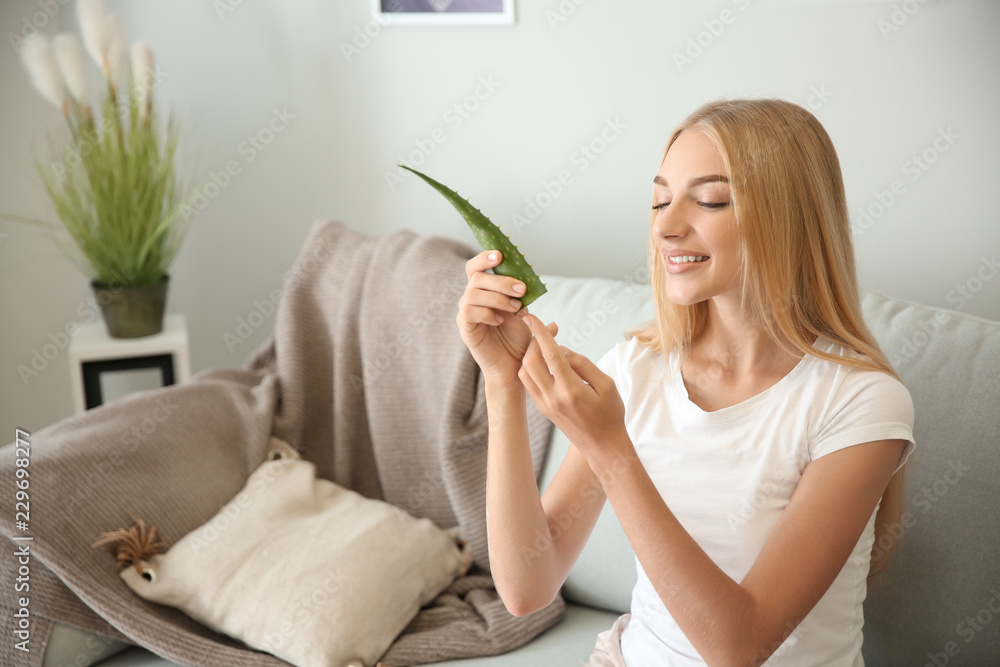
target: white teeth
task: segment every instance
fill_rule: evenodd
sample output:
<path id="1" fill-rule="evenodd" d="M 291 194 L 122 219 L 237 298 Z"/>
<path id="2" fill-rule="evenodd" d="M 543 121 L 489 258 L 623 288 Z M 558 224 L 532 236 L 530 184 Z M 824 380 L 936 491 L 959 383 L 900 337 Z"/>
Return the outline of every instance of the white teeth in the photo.
<path id="1" fill-rule="evenodd" d="M 669 257 L 668 260 L 672 263 L 676 264 L 694 262 L 703 261 L 709 258 L 706 256 L 678 256 L 676 257 Z"/>

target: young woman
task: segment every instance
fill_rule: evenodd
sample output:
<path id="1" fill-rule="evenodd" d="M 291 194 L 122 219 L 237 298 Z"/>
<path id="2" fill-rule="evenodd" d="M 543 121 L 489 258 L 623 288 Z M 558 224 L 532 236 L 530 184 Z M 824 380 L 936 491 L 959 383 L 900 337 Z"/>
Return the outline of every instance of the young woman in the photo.
<path id="1" fill-rule="evenodd" d="M 519 616 L 548 605 L 558 591 L 592 531 L 603 503 L 594 503 L 529 563 L 523 556 L 556 516 L 565 516 L 586 486 L 603 489 L 636 553 L 638 574 L 631 610 L 598 637 L 591 665 L 813 665 L 860 666 L 865 582 L 888 562 L 902 503 L 902 467 L 912 449 L 913 402 L 862 320 L 843 182 L 835 149 L 821 124 L 805 109 L 780 100 L 738 100 L 706 104 L 673 132 L 654 180 L 649 261 L 657 318 L 611 349 L 597 364 L 556 344 L 557 326 L 518 311 L 523 287 L 514 279 L 486 272 L 501 260 L 498 252 L 486 251 L 467 262 L 468 283 L 457 319 L 461 335 L 484 373 L 490 424 L 487 495 L 491 567 L 498 591 L 511 613 Z M 543 497 L 539 497 L 530 459 L 525 414 L 525 391 L 573 444 Z"/>

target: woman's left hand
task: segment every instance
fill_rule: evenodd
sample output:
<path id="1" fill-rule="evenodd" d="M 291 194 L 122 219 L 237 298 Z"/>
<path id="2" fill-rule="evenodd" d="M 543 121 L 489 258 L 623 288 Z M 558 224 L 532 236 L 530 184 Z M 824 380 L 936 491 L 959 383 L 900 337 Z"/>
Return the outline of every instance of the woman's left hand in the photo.
<path id="1" fill-rule="evenodd" d="M 624 422 L 625 412 L 623 403 L 613 380 L 586 357 L 557 344 L 552 335 L 539 319 L 533 315 L 525 315 L 524 320 L 531 330 L 533 337 L 523 358 L 518 377 L 542 413 L 566 435 L 592 465 L 605 456 L 615 456 L 614 448 L 630 445 Z"/>

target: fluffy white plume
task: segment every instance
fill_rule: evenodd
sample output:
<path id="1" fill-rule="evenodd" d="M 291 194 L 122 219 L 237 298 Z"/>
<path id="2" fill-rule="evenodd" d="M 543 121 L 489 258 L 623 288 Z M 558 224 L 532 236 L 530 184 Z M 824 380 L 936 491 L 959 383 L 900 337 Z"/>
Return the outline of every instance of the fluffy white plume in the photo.
<path id="1" fill-rule="evenodd" d="M 77 14 L 85 48 L 92 58 L 103 71 L 108 49 L 110 37 L 107 32 L 106 14 L 102 0 L 78 0 L 77 7 Z"/>
<path id="2" fill-rule="evenodd" d="M 87 78 L 84 67 L 82 49 L 79 41 L 75 36 L 65 33 L 57 34 L 52 42 L 55 56 L 67 87 L 75 99 L 81 104 L 87 104 L 89 93 Z"/>
<path id="3" fill-rule="evenodd" d="M 62 109 L 65 96 L 65 86 L 49 39 L 41 33 L 37 32 L 27 38 L 23 46 L 21 56 L 33 84 L 42 96 L 58 108 Z"/>
<path id="4" fill-rule="evenodd" d="M 105 17 L 106 30 L 108 37 L 107 64 L 108 69 L 107 75 L 112 84 L 117 86 L 120 69 L 125 47 L 124 38 L 124 34 L 120 23 L 117 18 L 110 14 Z"/>
<path id="5" fill-rule="evenodd" d="M 140 117 L 146 117 L 148 110 L 149 102 L 153 88 L 156 82 L 154 54 L 151 48 L 144 40 L 138 40 L 132 44 L 130 51 L 133 94 L 136 96 Z"/>

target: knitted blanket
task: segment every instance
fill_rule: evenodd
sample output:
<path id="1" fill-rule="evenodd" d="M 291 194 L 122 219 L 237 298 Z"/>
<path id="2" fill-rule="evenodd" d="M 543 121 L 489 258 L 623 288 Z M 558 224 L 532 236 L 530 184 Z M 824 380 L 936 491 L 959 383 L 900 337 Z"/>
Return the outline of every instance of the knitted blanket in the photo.
<path id="1" fill-rule="evenodd" d="M 60 622 L 144 646 L 159 655 L 184 665 L 266 667 L 288 664 L 212 631 L 177 610 L 140 599 L 120 580 L 110 553 L 90 547 L 101 532 L 131 525 L 130 511 L 157 529 L 170 544 L 208 520 L 239 491 L 263 459 L 271 434 L 293 445 L 324 477 L 371 498 L 381 498 L 445 528 L 459 525 L 474 558 L 473 570 L 425 607 L 381 659 L 389 665 L 406 665 L 505 652 L 522 645 L 561 619 L 565 604 L 558 598 L 546 609 L 518 619 L 507 613 L 490 579 L 485 524 L 485 485 L 488 424 L 482 375 L 458 335 L 455 319 L 466 280 L 464 264 L 475 252 L 459 242 L 402 231 L 372 238 L 334 221 L 316 222 L 282 289 L 272 336 L 238 369 L 207 369 L 184 384 L 138 392 L 31 433 L 27 466 L 30 519 L 28 530 L 17 530 L 12 516 L 0 523 L 4 554 L 0 571 L 7 590 L 0 598 L 5 640 L 0 643 L 0 664 L 40 666 L 53 622 Z M 528 398 L 529 432 L 536 475 L 542 463 L 551 425 Z M 0 450 L 0 496 L 14 504 L 19 454 L 12 443 Z M 16 648 L 19 614 L 28 613 L 30 636 L 25 652 Z M 28 567 L 28 588 L 16 594 L 13 587 L 20 567 Z M 24 613 L 19 597 L 29 598 Z"/>

